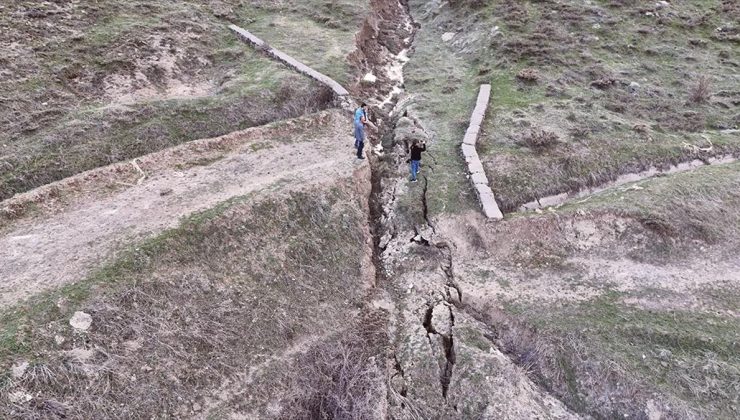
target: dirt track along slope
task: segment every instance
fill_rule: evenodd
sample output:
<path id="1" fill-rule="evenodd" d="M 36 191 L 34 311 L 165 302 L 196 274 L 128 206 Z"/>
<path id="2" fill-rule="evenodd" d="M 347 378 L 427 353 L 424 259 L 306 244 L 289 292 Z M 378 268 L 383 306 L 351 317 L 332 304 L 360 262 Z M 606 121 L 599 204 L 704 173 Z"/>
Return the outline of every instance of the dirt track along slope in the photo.
<path id="1" fill-rule="evenodd" d="M 7 305 L 43 290 L 82 279 L 89 270 L 130 242 L 175 226 L 181 217 L 209 208 L 231 197 L 271 190 L 287 189 L 328 182 L 351 173 L 356 165 L 349 157 L 346 128 L 338 111 L 328 111 L 325 127 L 312 134 L 300 134 L 294 131 L 269 133 L 255 139 L 247 130 L 241 135 L 250 140 L 222 158 L 208 165 L 179 169 L 172 167 L 148 174 L 148 178 L 142 185 L 132 186 L 98 201 L 77 203 L 57 214 L 20 221 L 4 231 L 0 241 L 0 304 Z M 158 159 L 155 154 L 142 158 L 142 167 L 147 170 L 146 162 Z"/>

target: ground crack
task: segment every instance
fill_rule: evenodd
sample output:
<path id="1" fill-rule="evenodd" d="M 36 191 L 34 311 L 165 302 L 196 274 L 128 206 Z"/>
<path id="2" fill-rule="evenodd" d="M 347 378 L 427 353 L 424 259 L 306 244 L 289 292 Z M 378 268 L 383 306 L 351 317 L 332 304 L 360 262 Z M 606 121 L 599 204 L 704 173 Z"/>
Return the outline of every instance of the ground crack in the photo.
<path id="1" fill-rule="evenodd" d="M 429 212 L 427 198 L 428 187 L 429 183 L 428 179 L 426 175 L 423 176 L 424 184 L 421 197 L 423 217 L 428 227 L 432 229 L 433 234 L 436 234 L 436 228 L 431 222 L 429 218 Z"/>
<path id="2" fill-rule="evenodd" d="M 455 320 L 452 303 L 445 299 L 435 303 L 429 302 L 422 321 L 423 326 L 427 332 L 427 336 L 432 353 L 441 356 L 438 360 L 439 368 L 439 378 L 442 396 L 446 399 L 447 397 L 455 363 L 456 363 L 456 356 L 453 329 L 454 331 Z"/>

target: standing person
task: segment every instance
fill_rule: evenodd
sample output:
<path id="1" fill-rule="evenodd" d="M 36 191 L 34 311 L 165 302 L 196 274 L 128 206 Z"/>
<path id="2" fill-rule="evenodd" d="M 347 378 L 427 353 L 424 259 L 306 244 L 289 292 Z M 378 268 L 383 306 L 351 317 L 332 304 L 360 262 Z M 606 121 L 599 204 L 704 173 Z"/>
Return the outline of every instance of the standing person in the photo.
<path id="1" fill-rule="evenodd" d="M 426 142 L 423 140 L 414 139 L 411 146 L 410 151 L 410 162 L 411 182 L 417 182 L 417 175 L 419 171 L 421 160 L 421 153 L 426 151 Z"/>
<path id="2" fill-rule="evenodd" d="M 368 123 L 367 114 L 367 104 L 363 102 L 360 107 L 356 109 L 354 116 L 354 125 L 355 147 L 357 150 L 357 159 L 365 159 L 362 152 L 363 152 L 365 136 L 365 127 Z"/>

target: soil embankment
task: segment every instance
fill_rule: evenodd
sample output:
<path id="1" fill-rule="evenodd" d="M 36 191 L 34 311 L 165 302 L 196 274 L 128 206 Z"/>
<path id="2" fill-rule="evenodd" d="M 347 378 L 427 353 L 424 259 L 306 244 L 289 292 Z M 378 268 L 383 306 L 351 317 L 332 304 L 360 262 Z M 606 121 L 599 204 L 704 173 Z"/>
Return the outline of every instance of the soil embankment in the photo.
<path id="1" fill-rule="evenodd" d="M 6 279 L 0 287 L 0 304 L 6 305 L 58 286 L 83 279 L 93 269 L 129 244 L 176 226 L 182 217 L 210 208 L 227 199 L 250 194 L 275 193 L 299 189 L 318 184 L 329 184 L 340 178 L 350 176 L 359 167 L 348 158 L 350 140 L 341 141 L 348 136 L 340 110 L 332 110 L 291 122 L 281 123 L 272 127 L 252 129 L 228 135 L 229 150 L 212 150 L 197 158 L 186 151 L 191 145 L 181 146 L 182 154 L 172 150 L 145 156 L 138 160 L 147 177 L 140 185 L 128 185 L 123 190 L 89 202 L 83 194 L 57 213 L 23 219 L 6 226 L 0 238 L 0 278 Z M 111 168 L 96 169 L 100 178 L 109 177 Z M 68 179 L 60 188 L 62 196 L 67 192 L 65 186 L 76 183 Z M 208 150 L 207 139 L 199 144 L 203 150 Z M 215 144 L 224 142 L 223 137 L 210 142 Z M 85 174 L 78 178 L 90 178 L 92 174 Z M 88 182 L 86 188 L 96 188 Z M 111 184 L 121 186 L 108 178 Z"/>
<path id="2" fill-rule="evenodd" d="M 371 163 L 373 174 L 373 230 L 376 246 L 378 282 L 376 306 L 390 313 L 387 329 L 391 348 L 386 358 L 390 379 L 388 394 L 388 412 L 392 418 L 524 417 L 573 418 L 573 414 L 560 402 L 535 384 L 487 338 L 488 328 L 459 309 L 465 294 L 456 281 L 455 266 L 456 251 L 436 229 L 427 212 L 426 195 L 429 180 L 424 176 L 419 184 L 409 184 L 404 146 L 404 132 L 395 128 L 403 114 L 416 128 L 407 131 L 428 137 L 424 122 L 415 117 L 413 100 L 407 100 L 414 92 L 404 92 L 403 77 L 387 70 L 413 59 L 414 24 L 407 5 L 403 2 L 400 9 L 405 16 L 391 15 L 387 11 L 399 8 L 396 2 L 375 2 L 378 13 L 366 23 L 358 36 L 358 52 L 352 55 L 360 76 L 370 74 L 378 77 L 375 82 L 358 84 L 359 91 L 376 99 L 381 109 L 376 109 L 380 128 L 375 140 L 384 152 L 373 156 Z M 434 171 L 434 160 L 425 164 L 424 171 Z M 434 152 L 435 142 L 432 138 L 428 146 Z"/>

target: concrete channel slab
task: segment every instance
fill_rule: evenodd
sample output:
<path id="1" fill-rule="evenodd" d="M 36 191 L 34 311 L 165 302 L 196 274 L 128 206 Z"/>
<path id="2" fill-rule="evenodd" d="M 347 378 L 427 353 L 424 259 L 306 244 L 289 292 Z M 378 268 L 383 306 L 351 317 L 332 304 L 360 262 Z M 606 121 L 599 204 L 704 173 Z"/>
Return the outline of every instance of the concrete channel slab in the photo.
<path id="1" fill-rule="evenodd" d="M 480 184 L 488 186 L 488 181 L 487 176 L 483 173 L 481 172 L 471 173 L 471 178 L 472 182 L 476 185 Z"/>
<path id="2" fill-rule="evenodd" d="M 477 161 L 469 162 L 468 165 L 468 170 L 471 175 L 477 173 L 484 173 L 484 168 L 482 164 L 478 159 Z"/>
<path id="3" fill-rule="evenodd" d="M 491 90 L 491 85 L 481 85 L 474 109 L 470 119 L 470 124 L 466 132 L 461 146 L 461 150 L 466 162 L 471 181 L 476 190 L 483 212 L 487 218 L 497 220 L 503 219 L 503 215 L 496 201 L 483 167 L 476 150 L 477 140 L 480 134 L 480 128 L 483 122 L 490 98 Z"/>
<path id="4" fill-rule="evenodd" d="M 464 136 L 463 140 L 463 144 L 468 145 L 475 146 L 477 142 L 477 137 L 478 139 L 477 133 L 468 133 Z"/>
<path id="5" fill-rule="evenodd" d="M 476 189 L 481 206 L 482 209 L 487 218 L 492 219 L 499 220 L 503 219 L 503 215 L 499 208 L 494 195 L 489 186 L 481 184 L 476 184 Z"/>
<path id="6" fill-rule="evenodd" d="M 338 96 L 348 96 L 349 92 L 337 82 L 329 77 L 315 70 L 289 55 L 281 51 L 271 47 L 261 39 L 250 32 L 233 24 L 228 27 L 233 31 L 244 41 L 252 46 L 256 49 L 262 50 L 270 57 L 292 68 L 296 71 L 305 75 L 327 86 Z"/>
<path id="7" fill-rule="evenodd" d="M 479 158 L 476 149 L 474 145 L 464 144 L 461 146 L 463 156 L 467 164 L 473 161 L 478 161 L 479 163 Z"/>

